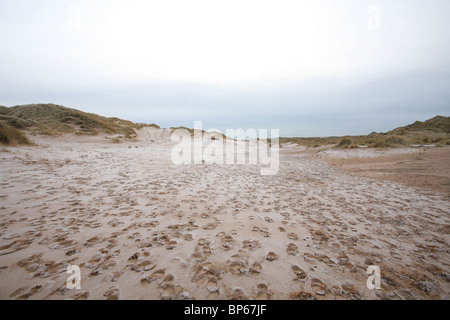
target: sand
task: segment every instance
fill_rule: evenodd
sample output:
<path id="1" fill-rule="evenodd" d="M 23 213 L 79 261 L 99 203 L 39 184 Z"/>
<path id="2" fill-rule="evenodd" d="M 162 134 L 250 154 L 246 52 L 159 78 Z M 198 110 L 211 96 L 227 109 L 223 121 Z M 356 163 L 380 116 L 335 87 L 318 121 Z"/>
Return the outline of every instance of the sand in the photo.
<path id="1" fill-rule="evenodd" d="M 377 151 L 369 150 L 349 150 L 345 152 L 333 150 L 328 150 L 325 158 L 328 163 L 347 171 L 348 173 L 372 178 L 394 181 L 399 182 L 405 185 L 440 193 L 450 197 L 450 147 L 437 147 L 435 148 L 394 149 Z M 318 155 L 323 156 L 320 152 Z"/>
<path id="2" fill-rule="evenodd" d="M 173 165 L 170 160 L 171 147 L 170 132 L 154 129 L 140 132 L 137 141 L 117 144 L 103 136 L 85 137 L 70 135 L 56 138 L 30 137 L 39 147 L 0 147 L 0 299 L 450 299 L 449 264 L 450 201 L 445 193 L 382 177 L 356 174 L 350 169 L 328 162 L 336 157 L 325 152 L 319 155 L 288 144 L 280 150 L 280 170 L 276 176 L 262 176 L 257 165 Z M 69 290 L 66 285 L 68 264 L 79 266 L 81 271 L 81 289 Z M 379 266 L 382 278 L 381 289 L 368 289 L 366 270 L 371 265 Z M 350 160 L 365 158 L 344 153 Z M 417 151 L 404 151 L 409 155 Z"/>

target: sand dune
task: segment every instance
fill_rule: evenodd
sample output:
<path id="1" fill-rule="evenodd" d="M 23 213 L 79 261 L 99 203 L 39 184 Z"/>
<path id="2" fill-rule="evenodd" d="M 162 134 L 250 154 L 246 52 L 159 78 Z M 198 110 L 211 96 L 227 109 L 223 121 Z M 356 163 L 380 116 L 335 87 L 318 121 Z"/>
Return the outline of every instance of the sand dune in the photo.
<path id="1" fill-rule="evenodd" d="M 134 142 L 115 144 L 103 137 L 83 137 L 68 135 L 58 138 L 33 138 L 40 147 L 0 148 L 0 299 L 433 299 L 450 299 L 449 264 L 450 201 L 441 193 L 419 189 L 396 182 L 351 174 L 327 163 L 326 155 L 313 157 L 303 149 L 287 145 L 280 151 L 280 170 L 276 176 L 261 176 L 257 165 L 175 165 L 170 162 L 170 132 L 147 127 Z M 81 290 L 69 290 L 66 286 L 68 264 L 80 266 L 81 272 Z M 368 265 L 380 266 L 383 287 L 379 290 L 367 289 Z"/>

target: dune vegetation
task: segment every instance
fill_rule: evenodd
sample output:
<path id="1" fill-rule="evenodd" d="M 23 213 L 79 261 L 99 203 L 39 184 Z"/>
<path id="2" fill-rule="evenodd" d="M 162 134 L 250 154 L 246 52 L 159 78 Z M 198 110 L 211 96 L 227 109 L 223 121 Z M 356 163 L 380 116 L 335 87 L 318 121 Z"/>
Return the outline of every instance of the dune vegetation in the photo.
<path id="1" fill-rule="evenodd" d="M 0 144 L 28 144 L 29 141 L 23 131 L 33 134 L 56 136 L 68 133 L 73 133 L 79 135 L 95 135 L 103 133 L 120 136 L 113 141 L 120 142 L 120 139 L 132 139 L 136 137 L 136 131 L 144 127 L 160 128 L 154 124 L 134 123 L 130 121 L 112 117 L 108 118 L 92 113 L 88 113 L 54 104 L 32 104 L 9 107 L 0 106 Z M 403 147 L 432 144 L 437 146 L 450 145 L 450 117 L 438 116 L 423 122 L 418 121 L 412 124 L 394 129 L 386 133 L 380 133 L 374 132 L 368 135 L 337 137 L 318 137 L 304 138 L 300 137 L 288 138 L 280 138 L 280 144 L 292 143 L 302 146 L 315 148 L 325 146 L 341 148 L 358 148 L 362 147 L 377 148 Z M 172 127 L 172 132 L 176 129 L 185 129 L 192 135 L 195 130 L 185 127 Z"/>
<path id="2" fill-rule="evenodd" d="M 31 144 L 26 135 L 19 130 L 5 123 L 0 122 L 0 144 L 10 145 L 21 144 Z"/>
<path id="3" fill-rule="evenodd" d="M 27 130 L 30 134 L 34 135 L 38 134 L 56 136 L 68 133 L 74 133 L 80 135 L 96 135 L 100 133 L 113 134 L 120 135 L 128 139 L 136 137 L 136 130 L 146 127 L 159 127 L 153 124 L 150 125 L 141 123 L 135 123 L 117 118 L 108 118 L 93 114 L 52 104 L 32 104 L 9 107 L 0 106 L 0 122 L 2 126 L 4 134 L 8 133 L 12 134 L 12 129 L 15 129 L 14 134 L 16 137 L 18 130 Z M 3 135 L 2 143 L 7 144 L 10 139 Z M 19 143 L 20 139 L 12 139 Z"/>
<path id="4" fill-rule="evenodd" d="M 339 137 L 295 138 L 280 138 L 280 143 L 294 143 L 303 146 L 316 148 L 323 146 L 332 146 L 340 148 L 356 148 L 360 147 L 381 148 L 402 147 L 422 145 L 430 145 L 432 144 L 437 146 L 450 145 L 450 117 L 437 116 L 423 122 L 418 121 L 412 124 L 402 127 L 400 127 L 386 133 L 378 133 L 374 132 L 368 135 Z"/>

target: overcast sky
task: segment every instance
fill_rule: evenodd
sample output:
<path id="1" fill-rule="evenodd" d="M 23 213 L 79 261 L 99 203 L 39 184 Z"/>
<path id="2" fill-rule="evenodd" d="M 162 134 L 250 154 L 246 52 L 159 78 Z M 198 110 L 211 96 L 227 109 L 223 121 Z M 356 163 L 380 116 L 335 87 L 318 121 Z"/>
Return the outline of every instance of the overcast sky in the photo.
<path id="1" fill-rule="evenodd" d="M 194 120 L 202 120 L 205 128 L 279 128 L 281 136 L 321 136 L 369 133 L 373 131 L 385 131 L 439 114 L 450 116 L 450 0 L 329 0 L 278 0 L 198 1 L 100 0 L 72 1 L 50 0 L 0 0 L 0 104 L 9 106 L 32 103 L 54 103 L 107 116 L 115 116 L 138 122 L 156 123 L 166 127 L 182 125 L 192 127 Z"/>

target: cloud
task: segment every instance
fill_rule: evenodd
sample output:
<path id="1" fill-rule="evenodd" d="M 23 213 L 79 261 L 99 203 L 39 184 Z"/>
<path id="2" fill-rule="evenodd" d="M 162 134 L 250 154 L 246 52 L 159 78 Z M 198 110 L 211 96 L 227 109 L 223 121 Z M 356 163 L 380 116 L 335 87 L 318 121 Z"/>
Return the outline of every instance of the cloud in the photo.
<path id="1" fill-rule="evenodd" d="M 237 126 L 246 127 L 279 127 L 283 135 L 334 135 L 363 133 L 374 130 L 380 131 L 439 113 L 448 113 L 450 66 L 447 58 L 450 54 L 450 22 L 446 14 L 450 8 L 448 1 L 377 1 L 380 28 L 367 28 L 374 15 L 370 1 L 230 1 L 129 1 L 107 0 L 61 2 L 49 0 L 31 1 L 0 1 L 0 58 L 2 65 L 0 72 L 0 103 L 9 105 L 36 102 L 53 102 L 101 114 L 121 117 L 141 122 L 157 122 L 164 126 L 191 125 L 194 120 L 203 120 L 207 126 L 222 128 Z"/>

